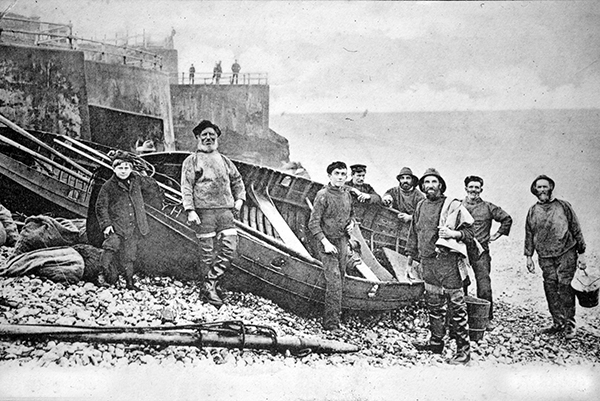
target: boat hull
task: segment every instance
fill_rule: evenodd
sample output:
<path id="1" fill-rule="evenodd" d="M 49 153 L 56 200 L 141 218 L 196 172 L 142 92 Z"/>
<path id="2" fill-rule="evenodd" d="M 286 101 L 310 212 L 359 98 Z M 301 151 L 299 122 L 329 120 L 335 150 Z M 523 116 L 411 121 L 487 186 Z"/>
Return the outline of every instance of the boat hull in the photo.
<path id="1" fill-rule="evenodd" d="M 3 192 L 3 199 L 11 210 L 30 215 L 51 212 L 57 216 L 72 218 L 87 217 L 87 235 L 92 245 L 101 246 L 103 238 L 96 221 L 94 204 L 101 185 L 113 172 L 100 164 L 88 161 L 86 167 L 97 167 L 96 174 L 83 176 L 81 171 L 70 171 L 67 163 L 57 164 L 47 156 L 38 155 L 29 141 L 23 141 L 19 151 L 8 149 L 4 144 L 0 152 L 0 187 Z M 283 244 L 276 235 L 270 236 L 266 231 L 267 221 L 256 223 L 256 216 L 262 216 L 254 209 L 255 218 L 248 221 L 236 221 L 238 232 L 238 250 L 224 281 L 226 287 L 256 294 L 272 300 L 285 308 L 298 312 L 320 310 L 324 302 L 326 284 L 322 264 L 307 253 L 297 252 Z M 150 232 L 140 244 L 135 270 L 149 276 L 170 276 L 183 280 L 199 280 L 207 273 L 198 269 L 197 243 L 194 231 L 186 224 L 186 215 L 180 203 L 166 199 L 160 210 L 147 205 Z M 236 161 L 247 185 L 254 180 L 262 191 L 274 190 L 273 201 L 302 244 L 315 255 L 312 240 L 305 229 L 310 210 L 304 199 L 311 200 L 321 186 L 309 180 L 299 179 L 275 171 Z M 395 309 L 420 298 L 423 292 L 423 283 L 419 281 L 372 281 L 346 275 L 343 287 L 342 309 L 357 311 L 382 311 Z M 166 155 L 166 160 L 178 169 L 185 154 Z M 45 146 L 52 146 L 61 137 L 43 133 Z M 18 135 L 6 136 L 6 141 L 18 140 Z M 296 195 L 290 200 L 286 188 Z M 55 146 L 57 151 L 64 151 L 64 147 Z M 176 174 L 167 185 L 173 185 Z"/>

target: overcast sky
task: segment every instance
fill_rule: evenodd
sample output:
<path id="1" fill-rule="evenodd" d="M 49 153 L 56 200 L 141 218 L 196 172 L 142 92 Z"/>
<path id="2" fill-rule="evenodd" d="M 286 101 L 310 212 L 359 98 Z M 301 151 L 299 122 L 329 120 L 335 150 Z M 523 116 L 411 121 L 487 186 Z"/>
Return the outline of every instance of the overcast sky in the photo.
<path id="1" fill-rule="evenodd" d="M 186 72 L 192 62 L 198 73 L 211 72 L 216 60 L 222 60 L 225 73 L 229 71 L 234 59 L 238 58 L 244 72 L 267 72 L 269 77 L 272 113 L 369 111 L 374 112 L 434 110 L 561 108 L 600 108 L 600 5 L 596 1 L 476 2 L 366 2 L 204 1 L 18 0 L 10 11 L 28 16 L 36 15 L 49 22 L 73 22 L 76 35 L 98 39 L 114 37 L 115 33 L 141 34 L 144 30 L 156 41 L 164 39 L 175 28 L 175 45 L 179 52 L 179 69 Z M 15 0 L 0 0 L 1 12 L 13 4 Z"/>

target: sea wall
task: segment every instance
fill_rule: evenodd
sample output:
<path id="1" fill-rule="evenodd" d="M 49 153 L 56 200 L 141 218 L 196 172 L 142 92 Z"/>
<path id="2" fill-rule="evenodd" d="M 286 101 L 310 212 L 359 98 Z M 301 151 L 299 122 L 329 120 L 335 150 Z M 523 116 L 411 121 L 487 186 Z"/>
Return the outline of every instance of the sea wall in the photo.
<path id="1" fill-rule="evenodd" d="M 109 121 L 110 125 L 91 124 L 92 140 L 100 143 L 113 145 L 128 149 L 139 139 L 150 139 L 157 140 L 155 132 L 156 127 L 162 125 L 163 138 L 158 138 L 166 150 L 174 150 L 175 137 L 173 131 L 171 112 L 171 98 L 168 74 L 155 70 L 151 70 L 127 65 L 109 64 L 92 61 L 85 61 L 85 67 L 90 113 L 95 113 L 91 120 L 102 123 Z M 122 143 L 112 143 L 107 135 L 119 137 Z M 152 123 L 152 130 L 147 132 L 148 122 Z M 137 118 L 141 121 L 139 125 L 135 124 Z"/>
<path id="2" fill-rule="evenodd" d="M 62 134 L 77 138 L 87 139 L 91 138 L 87 102 L 86 79 L 84 71 L 84 53 L 70 50 L 61 50 L 27 46 L 5 45 L 0 44 L 0 112 L 23 128 Z"/>
<path id="3" fill-rule="evenodd" d="M 196 142 L 191 130 L 203 119 L 211 120 L 221 128 L 223 135 L 220 139 L 220 150 L 225 154 L 236 159 L 258 164 L 274 167 L 280 167 L 289 160 L 289 148 L 287 140 L 273 131 L 269 127 L 269 85 L 172 85 L 171 89 L 173 113 L 173 120 L 176 148 L 180 150 L 191 150 L 195 148 Z"/>

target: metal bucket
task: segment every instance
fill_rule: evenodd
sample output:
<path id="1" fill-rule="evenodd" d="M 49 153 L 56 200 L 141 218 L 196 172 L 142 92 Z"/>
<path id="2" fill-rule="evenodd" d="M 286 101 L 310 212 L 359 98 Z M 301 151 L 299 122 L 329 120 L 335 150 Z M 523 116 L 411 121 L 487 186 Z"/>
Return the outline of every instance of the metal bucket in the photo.
<path id="1" fill-rule="evenodd" d="M 575 290 L 575 293 L 579 302 L 580 306 L 588 308 L 592 308 L 598 305 L 599 301 L 599 293 L 600 289 L 596 289 L 596 290 L 588 292 L 580 291 Z"/>
<path id="2" fill-rule="evenodd" d="M 472 341 L 478 341 L 482 339 L 489 321 L 490 302 L 486 300 L 470 296 L 466 296 L 465 299 L 467 305 L 467 309 L 469 330 L 469 336 Z"/>

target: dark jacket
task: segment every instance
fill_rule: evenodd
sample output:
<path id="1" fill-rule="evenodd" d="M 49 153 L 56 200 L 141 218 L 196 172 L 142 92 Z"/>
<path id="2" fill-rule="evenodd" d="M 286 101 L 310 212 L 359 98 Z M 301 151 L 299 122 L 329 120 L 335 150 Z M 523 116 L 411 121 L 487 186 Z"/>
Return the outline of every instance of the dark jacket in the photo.
<path id="1" fill-rule="evenodd" d="M 524 252 L 525 256 L 532 256 L 535 250 L 540 258 L 557 257 L 562 255 L 574 247 L 580 255 L 586 251 L 586 246 L 577 216 L 569 202 L 558 199 L 554 199 L 547 203 L 536 203 L 529 209 L 526 221 L 525 240 L 525 248 Z"/>
<path id="2" fill-rule="evenodd" d="M 489 244 L 492 221 L 496 221 L 500 223 L 500 226 L 498 232 L 503 235 L 509 235 L 512 224 L 512 220 L 511 216 L 499 207 L 487 201 L 485 201 L 480 198 L 474 201 L 470 201 L 467 197 L 462 203 L 474 219 L 475 220 L 473 224 L 474 235 L 477 240 L 485 250 L 489 250 Z"/>
<path id="3" fill-rule="evenodd" d="M 349 181 L 345 184 L 350 187 L 358 190 L 363 193 L 371 195 L 369 203 L 373 204 L 377 204 L 381 203 L 381 197 L 378 195 L 370 184 L 364 183 L 360 185 L 354 184 L 352 180 Z M 356 195 L 352 192 L 350 192 L 351 196 L 356 200 Z"/>
<path id="4" fill-rule="evenodd" d="M 419 189 L 415 187 L 410 191 L 406 191 L 402 190 L 398 185 L 386 191 L 385 195 L 390 195 L 392 198 L 392 203 L 390 207 L 399 211 L 406 214 L 413 215 L 417 204 L 426 197 L 424 195 Z"/>
<path id="5" fill-rule="evenodd" d="M 107 227 L 112 226 L 117 235 L 127 238 L 131 236 L 137 227 L 142 235 L 148 234 L 149 230 L 144 203 L 145 201 L 152 206 L 160 209 L 161 203 L 161 192 L 157 183 L 153 178 L 140 175 L 136 172 L 132 172 L 128 180 L 129 186 L 124 181 L 119 179 L 114 175 L 101 187 L 96 204 L 96 214 L 100 228 L 103 232 Z"/>
<path id="6" fill-rule="evenodd" d="M 352 198 L 346 187 L 338 188 L 329 184 L 328 186 L 319 190 L 315 198 L 313 208 L 308 225 L 309 229 L 319 242 L 325 237 L 329 239 L 339 239 L 346 235 L 346 228 L 350 222 L 353 216 Z"/>

